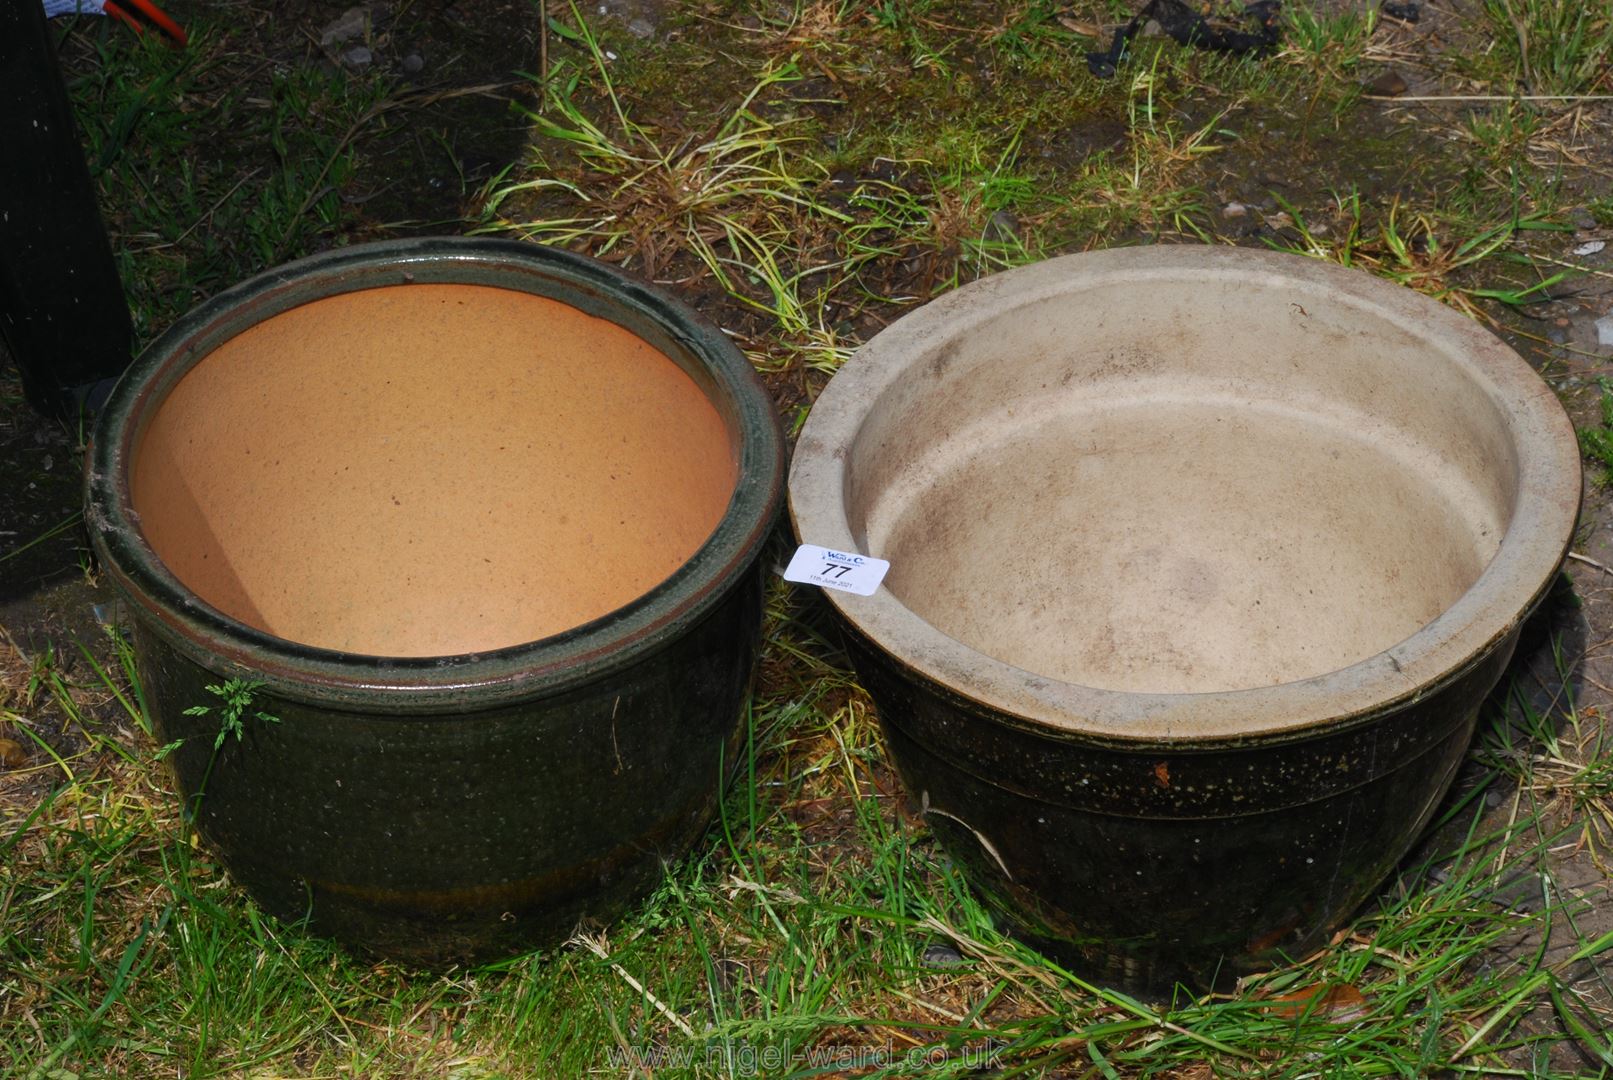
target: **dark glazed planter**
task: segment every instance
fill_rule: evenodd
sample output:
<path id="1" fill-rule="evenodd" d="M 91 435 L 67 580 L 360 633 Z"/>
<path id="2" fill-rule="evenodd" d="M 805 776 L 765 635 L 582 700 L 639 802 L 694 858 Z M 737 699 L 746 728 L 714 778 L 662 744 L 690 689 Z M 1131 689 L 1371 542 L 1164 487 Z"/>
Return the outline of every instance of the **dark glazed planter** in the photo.
<path id="1" fill-rule="evenodd" d="M 1478 707 L 1509 661 L 1521 624 L 1553 581 L 1575 527 L 1581 484 L 1575 435 L 1555 397 L 1519 357 L 1483 329 L 1417 294 L 1338 267 L 1270 253 L 1170 246 L 1077 255 L 1005 273 L 958 290 L 891 325 L 844 366 L 818 400 L 798 442 L 790 482 L 791 515 L 802 541 L 889 559 L 892 570 L 875 596 L 829 592 L 909 792 L 984 896 L 1032 940 L 1093 975 L 1146 991 L 1217 983 L 1322 945 L 1411 847 L 1449 785 L 1471 737 Z"/>
<path id="2" fill-rule="evenodd" d="M 557 941 L 585 917 L 606 920 L 653 887 L 708 823 L 734 753 L 760 636 L 760 551 L 782 498 L 783 444 L 771 403 L 742 355 L 714 328 L 662 293 L 596 261 L 523 243 L 440 238 L 351 247 L 278 268 L 205 302 L 152 345 L 119 384 L 95 430 L 86 510 L 101 562 L 128 601 L 147 702 L 162 740 L 184 740 L 171 758 L 182 796 L 232 872 L 270 912 L 390 958 L 427 967 L 474 961 Z M 246 729 L 213 752 L 219 721 L 215 688 L 234 678 L 258 683 Z"/>

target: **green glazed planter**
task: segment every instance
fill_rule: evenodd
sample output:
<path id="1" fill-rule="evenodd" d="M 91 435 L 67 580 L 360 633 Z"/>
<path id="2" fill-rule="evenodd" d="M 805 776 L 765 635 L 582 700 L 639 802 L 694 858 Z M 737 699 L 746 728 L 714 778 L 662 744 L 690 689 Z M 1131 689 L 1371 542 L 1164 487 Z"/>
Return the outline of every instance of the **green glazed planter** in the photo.
<path id="1" fill-rule="evenodd" d="M 270 912 L 380 955 L 424 967 L 505 956 L 563 938 L 584 918 L 607 920 L 661 881 L 666 860 L 682 855 L 708 824 L 734 754 L 761 633 L 760 552 L 781 503 L 785 447 L 771 403 L 745 359 L 720 332 L 668 296 L 599 262 L 552 249 L 504 241 L 430 238 L 357 246 L 286 265 L 218 295 L 176 323 L 126 373 L 97 423 L 87 484 L 87 515 L 98 558 L 127 601 L 145 697 L 161 741 L 183 740 L 171 757 L 180 795 L 230 870 Z M 677 365 L 711 404 L 726 433 L 738 480 L 711 535 L 668 578 L 608 613 L 537 640 L 457 655 L 371 655 L 288 640 L 231 615 L 199 596 L 156 554 L 131 499 L 131 471 L 152 419 L 183 378 L 226 341 L 301 305 L 360 290 L 434 284 L 487 286 L 548 298 L 622 328 Z M 213 748 L 220 724 L 216 688 L 233 679 L 257 684 L 242 735 Z"/>

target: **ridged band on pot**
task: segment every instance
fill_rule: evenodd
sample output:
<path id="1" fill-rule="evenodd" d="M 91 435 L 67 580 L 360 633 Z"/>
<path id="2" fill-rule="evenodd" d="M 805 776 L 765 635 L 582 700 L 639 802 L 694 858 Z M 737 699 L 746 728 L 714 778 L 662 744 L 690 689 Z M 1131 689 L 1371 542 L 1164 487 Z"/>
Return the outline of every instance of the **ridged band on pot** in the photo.
<path id="1" fill-rule="evenodd" d="M 1371 894 L 1429 822 L 1467 751 L 1480 703 L 1513 652 L 1510 637 L 1467 674 L 1378 724 L 1360 725 L 1280 747 L 1087 744 L 1037 737 L 1007 717 L 913 675 L 852 630 L 848 640 L 860 679 L 874 696 L 893 759 L 925 818 L 994 909 L 1026 938 L 1089 976 L 1166 996 L 1177 982 L 1209 988 L 1313 951 Z"/>
<path id="2" fill-rule="evenodd" d="M 86 513 L 98 558 L 131 606 L 149 703 L 165 738 L 186 738 L 173 761 L 188 801 L 206 784 L 198 821 L 242 879 L 281 914 L 300 915 L 312 894 L 314 924 L 418 963 L 438 963 L 503 951 L 551 936 L 582 911 L 603 915 L 659 879 L 661 856 L 680 852 L 707 819 L 718 792 L 718 758 L 731 753 L 760 635 L 759 557 L 782 498 L 784 443 L 772 405 L 745 358 L 721 332 L 668 295 L 602 263 L 554 249 L 507 241 L 427 238 L 354 246 L 279 267 L 214 297 L 175 323 L 128 370 L 98 420 L 89 463 Z M 130 495 L 131 457 L 158 407 L 186 373 L 222 344 L 280 313 L 337 294 L 412 284 L 484 285 L 549 298 L 622 327 L 673 361 L 703 391 L 733 435 L 738 482 L 714 533 L 668 579 L 611 613 L 535 642 L 465 655 L 397 658 L 357 655 L 292 642 L 247 625 L 205 602 L 171 573 L 144 538 Z M 248 725 L 246 739 L 209 754 L 217 719 L 185 717 L 184 708 L 213 702 L 204 688 L 234 677 L 260 682 L 253 708 L 279 717 L 281 723 Z M 439 918 L 455 923 L 452 932 L 428 929 Z"/>
<path id="3" fill-rule="evenodd" d="M 879 708 L 899 769 L 932 823 L 985 890 L 1044 939 L 1073 947 L 1091 966 L 1140 986 L 1248 968 L 1278 949 L 1306 948 L 1346 914 L 1405 851 L 1447 786 L 1472 730 L 1476 709 L 1511 655 L 1521 623 L 1545 595 L 1570 544 L 1582 490 L 1574 432 L 1552 392 L 1514 352 L 1473 322 L 1415 293 L 1336 266 L 1271 252 L 1158 246 L 1070 256 L 995 275 L 939 298 L 884 330 L 849 360 L 819 397 L 798 441 L 790 481 L 791 516 L 801 541 L 894 560 L 888 586 L 867 597 L 825 590 L 847 626 L 852 655 Z M 934 603 L 922 592 L 903 602 L 900 560 L 969 530 L 1025 479 L 968 464 L 1007 460 L 979 436 L 988 422 L 1024 442 L 1046 417 L 1099 431 L 1110 399 L 1145 426 L 1151 401 L 1235 428 L 1247 401 L 1250 431 L 1266 420 L 1304 434 L 1308 424 L 1330 425 L 1342 447 L 1365 425 L 1410 393 L 1425 395 L 1380 456 L 1426 469 L 1454 491 L 1478 476 L 1479 500 L 1503 526 L 1498 542 L 1477 521 L 1471 577 L 1431 618 L 1330 670 L 1282 681 L 1259 678 L 1208 692 L 1113 689 L 1030 670 L 967 642 L 910 607 Z M 1344 385 L 1365 341 L 1406 347 L 1403 391 L 1394 355 L 1372 354 L 1373 383 L 1329 413 L 1328 387 Z M 1165 427 L 1148 450 L 1169 469 L 1178 428 Z M 956 499 L 945 467 L 970 478 L 973 501 Z M 1056 484 L 1060 465 L 1036 461 L 1034 480 Z M 917 511 L 930 498 L 965 522 Z M 1282 524 L 1257 523 L 1250 537 L 1281 536 Z M 1239 581 L 1212 581 L 1219 595 L 1239 595 Z M 1053 645 L 1062 631 L 1057 612 L 1044 616 Z M 1071 437 L 1069 471 L 1089 452 Z M 1146 532 L 1120 538 L 1138 550 L 1152 545 Z M 1412 539 L 1436 547 L 1461 530 Z M 1082 393 L 1079 408 L 1042 404 Z M 1090 504 L 1082 512 L 1099 519 L 1117 508 Z M 1302 388 L 1283 401 L 1289 371 Z M 1052 647 L 1037 651 L 1038 662 L 1058 662 Z M 1190 594 L 1201 579 L 1177 575 Z M 1191 557 L 1192 539 L 1173 539 Z"/>

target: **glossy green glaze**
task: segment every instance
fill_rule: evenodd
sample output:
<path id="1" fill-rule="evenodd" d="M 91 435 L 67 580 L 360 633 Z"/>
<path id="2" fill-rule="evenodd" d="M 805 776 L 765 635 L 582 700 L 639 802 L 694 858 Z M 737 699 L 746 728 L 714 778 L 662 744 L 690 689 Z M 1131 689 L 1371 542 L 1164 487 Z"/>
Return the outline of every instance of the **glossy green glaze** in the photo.
<path id="1" fill-rule="evenodd" d="M 661 880 L 664 860 L 682 854 L 708 821 L 735 748 L 761 630 L 760 551 L 780 505 L 785 449 L 772 406 L 747 362 L 720 332 L 662 293 L 596 261 L 550 249 L 502 241 L 430 238 L 347 248 L 281 267 L 213 298 L 163 334 L 124 377 L 98 422 L 87 484 L 87 513 L 99 558 L 128 601 L 145 693 L 160 739 L 184 741 L 172 757 L 180 794 L 231 870 L 270 911 L 388 957 L 429 966 L 476 960 L 556 941 L 585 917 L 606 920 Z M 413 282 L 490 285 L 554 298 L 627 328 L 669 356 L 701 387 L 736 436 L 739 484 L 715 533 L 677 572 L 647 594 L 603 617 L 537 642 L 478 654 L 408 659 L 352 655 L 294 643 L 248 627 L 202 602 L 166 569 L 144 540 L 129 502 L 128 471 L 141 431 L 170 388 L 218 344 L 280 311 L 341 292 Z M 278 724 L 247 718 L 244 737 L 212 750 L 218 715 L 190 716 L 185 709 L 218 702 L 208 689 L 234 679 L 258 683 L 250 710 L 278 717 Z"/>

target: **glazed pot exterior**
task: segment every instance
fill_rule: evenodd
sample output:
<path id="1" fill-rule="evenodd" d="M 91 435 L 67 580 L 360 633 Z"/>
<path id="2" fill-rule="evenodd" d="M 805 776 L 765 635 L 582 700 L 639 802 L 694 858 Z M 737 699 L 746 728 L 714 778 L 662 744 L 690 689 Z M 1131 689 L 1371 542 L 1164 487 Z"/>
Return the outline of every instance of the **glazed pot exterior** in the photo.
<path id="1" fill-rule="evenodd" d="M 1207 988 L 1311 952 L 1367 898 L 1424 829 L 1452 781 L 1471 741 L 1480 705 L 1513 654 L 1515 631 L 1459 677 L 1420 700 L 1367 721 L 1288 743 L 1134 747 L 1054 735 L 959 695 L 911 671 L 854 632 L 846 634 L 858 676 L 875 700 L 888 749 L 913 802 L 995 913 L 1024 938 L 1083 974 L 1151 994 L 1167 994 L 1177 982 Z"/>
<path id="2" fill-rule="evenodd" d="M 1452 782 L 1486 699 L 1568 552 L 1581 499 L 1575 431 L 1551 390 L 1517 354 L 1479 326 L 1419 294 L 1315 259 L 1186 244 L 1069 255 L 987 277 L 939 298 L 880 331 L 834 375 L 801 430 L 790 473 L 790 511 L 801 542 L 888 561 L 882 585 L 869 594 L 826 589 L 912 801 L 988 902 L 1031 940 L 1092 976 L 1148 992 L 1213 985 L 1322 946 L 1410 849 Z"/>
<path id="3" fill-rule="evenodd" d="M 232 672 L 149 621 L 137 622 L 132 644 L 160 742 L 184 740 L 170 757 L 180 793 L 197 827 L 260 904 L 277 916 L 393 959 L 431 969 L 511 954 L 563 940 L 585 919 L 605 922 L 661 883 L 667 863 L 685 852 L 706 827 L 741 744 L 739 725 L 760 641 L 760 572 L 753 566 L 705 619 L 607 678 L 488 710 L 435 704 L 430 713 L 337 709 L 258 690 L 251 705 L 279 722 L 247 721 L 242 739 L 228 738 L 214 755 L 215 717 L 186 715 L 185 708 L 215 700 L 206 687 L 224 682 Z"/>
<path id="4" fill-rule="evenodd" d="M 706 827 L 733 767 L 761 635 L 761 552 L 782 501 L 784 443 L 771 402 L 744 357 L 713 327 L 671 298 L 594 259 L 509 241 L 429 238 L 359 246 L 289 264 L 222 293 L 179 321 L 131 368 L 98 421 L 87 486 L 87 515 L 102 565 L 126 600 L 144 697 L 160 741 L 179 743 L 169 758 L 187 816 L 267 911 L 380 956 L 427 968 L 474 962 L 559 942 L 583 921 L 607 921 L 653 888 Z M 275 317 L 334 296 L 417 285 L 486 287 L 543 298 L 625 331 L 677 365 L 710 404 L 727 434 L 737 477 L 726 509 L 707 539 L 660 584 L 612 611 L 537 640 L 453 655 L 374 655 L 288 640 L 227 614 L 192 591 L 155 553 L 130 498 L 130 475 L 154 416 L 187 374 L 221 346 Z M 247 696 L 239 734 L 217 739 L 228 689 Z"/>

